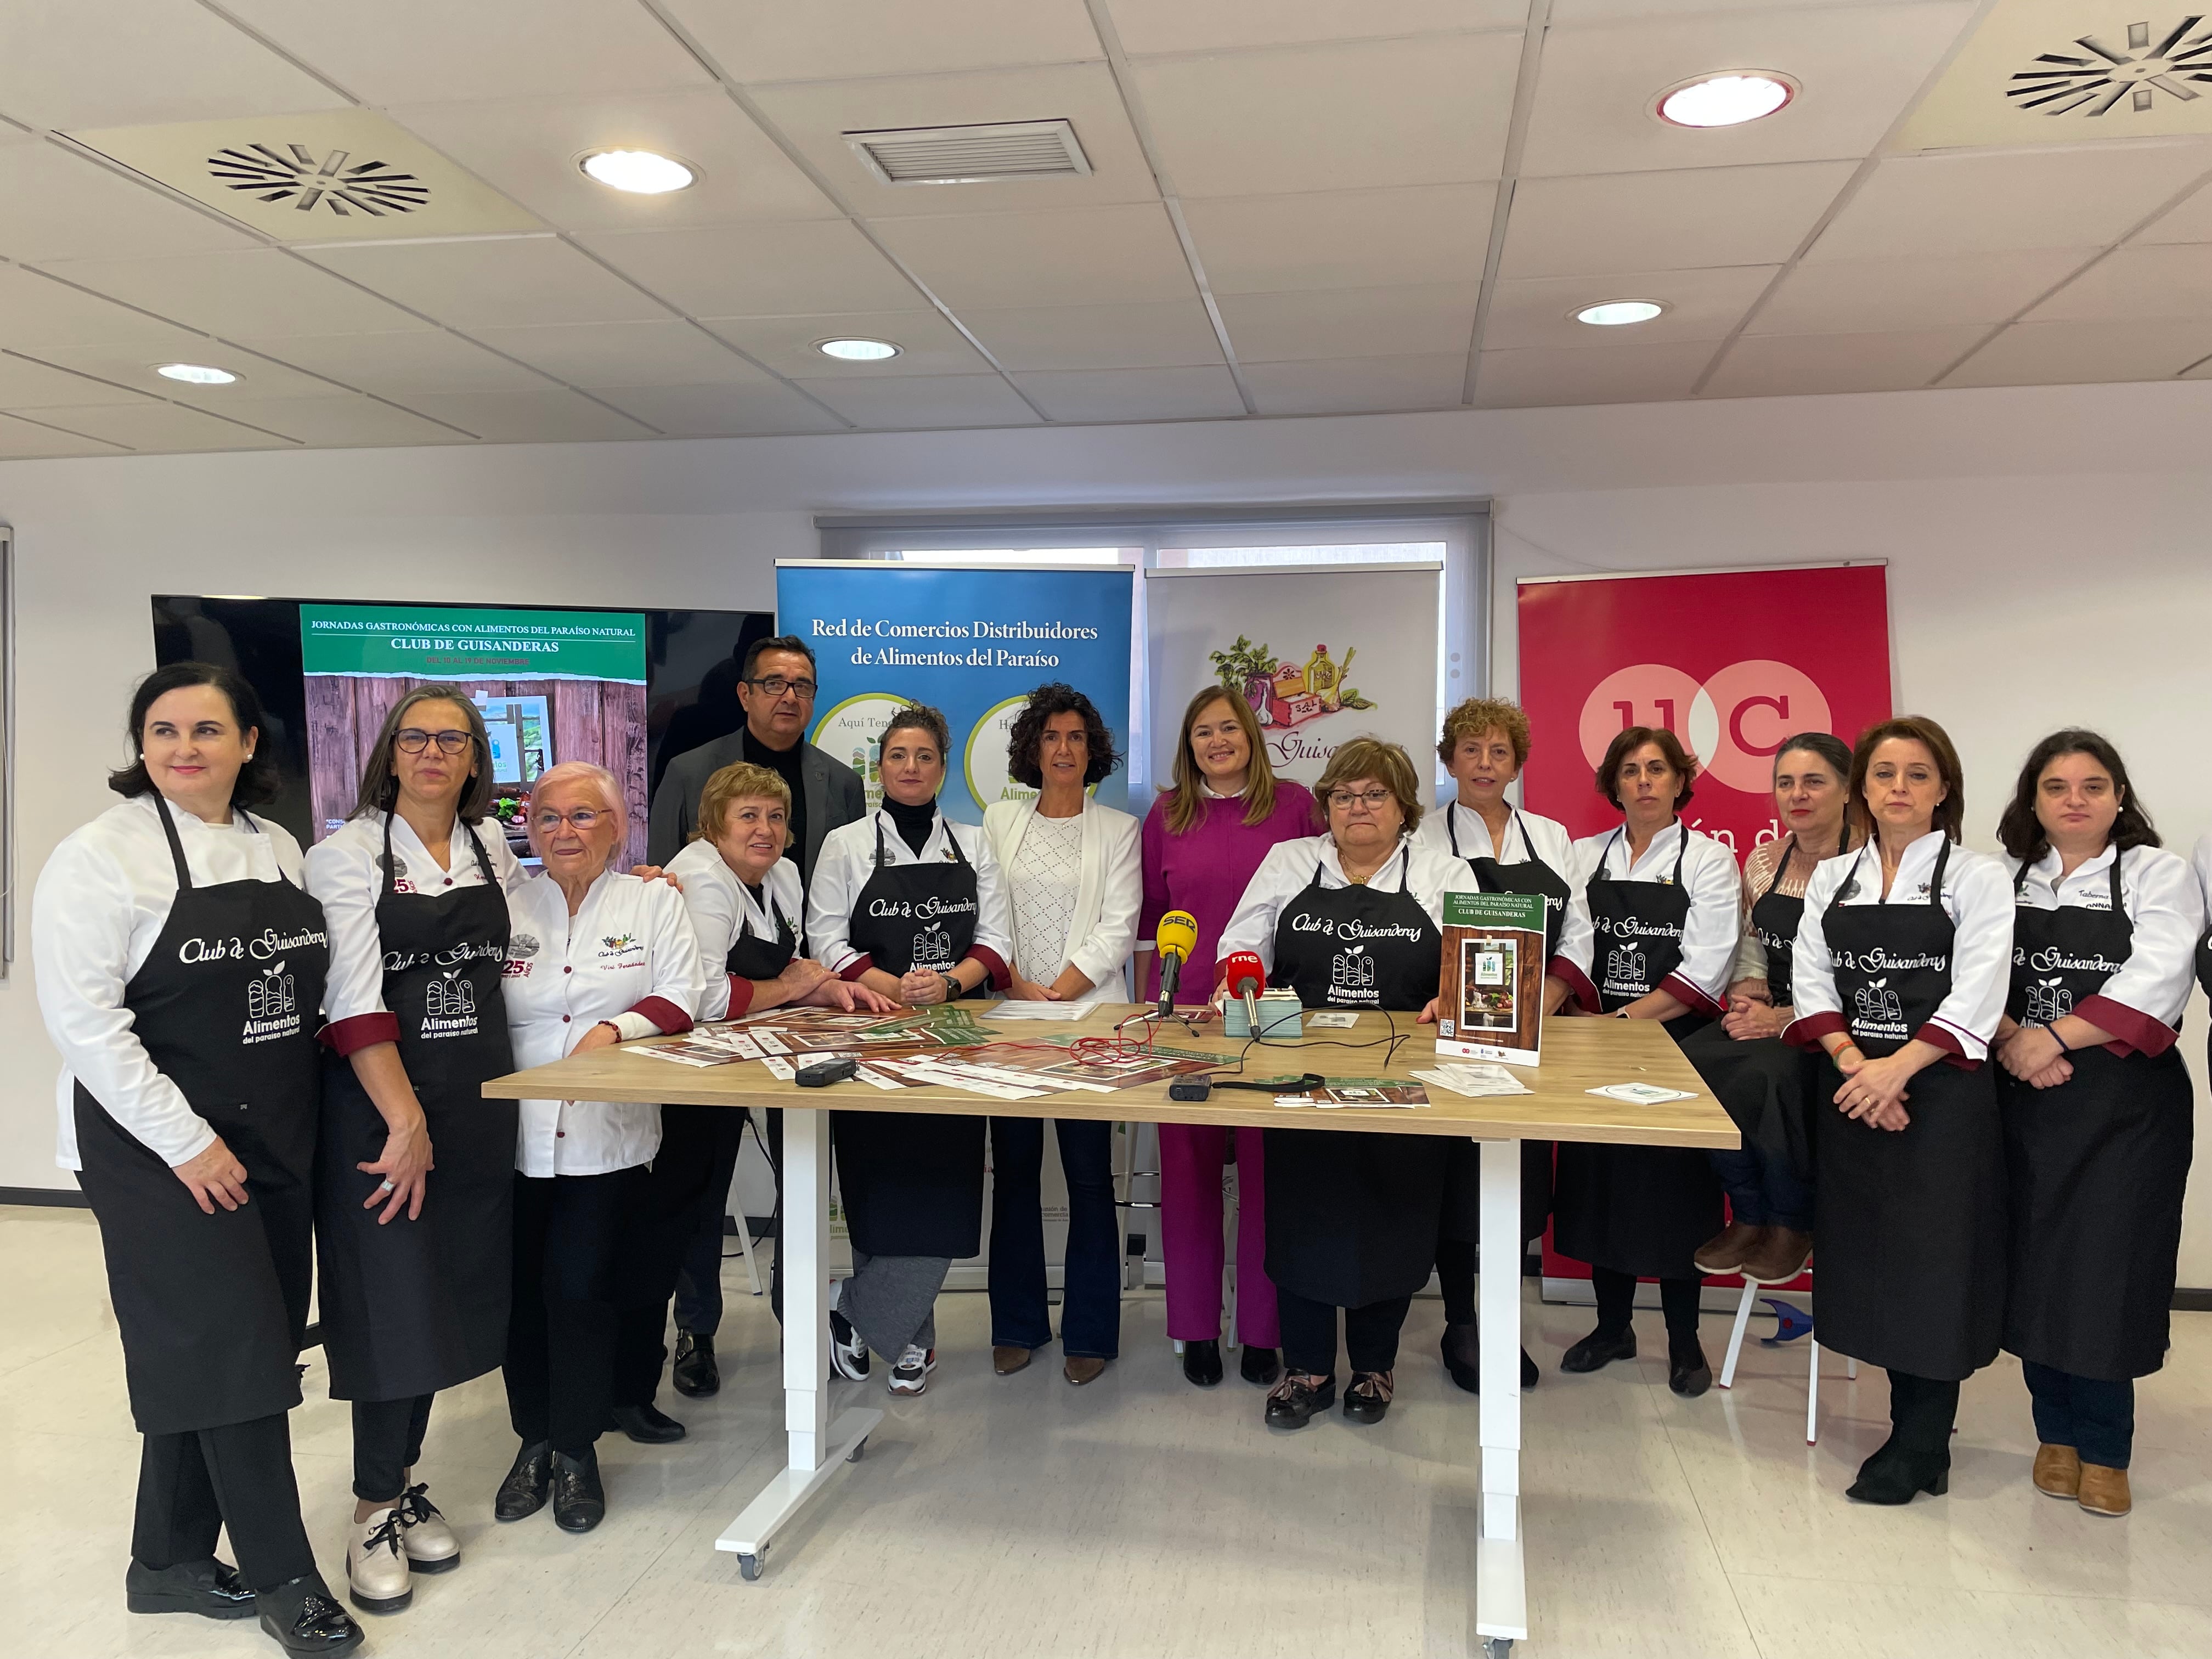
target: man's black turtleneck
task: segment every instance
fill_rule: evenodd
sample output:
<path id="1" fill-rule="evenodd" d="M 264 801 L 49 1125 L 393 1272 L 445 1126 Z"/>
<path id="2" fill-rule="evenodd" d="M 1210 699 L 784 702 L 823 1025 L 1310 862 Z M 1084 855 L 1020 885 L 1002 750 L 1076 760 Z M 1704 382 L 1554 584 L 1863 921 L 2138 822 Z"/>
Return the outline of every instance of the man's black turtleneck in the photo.
<path id="1" fill-rule="evenodd" d="M 881 803 L 900 836 L 918 859 L 928 840 L 939 811 L 934 797 L 917 805 L 908 805 L 893 799 L 887 794 Z"/>
<path id="2" fill-rule="evenodd" d="M 803 738 L 785 750 L 775 750 L 764 744 L 748 725 L 742 732 L 745 762 L 776 771 L 789 788 L 792 802 L 787 824 L 792 841 L 789 855 L 795 864 L 804 865 L 804 850 L 806 846 L 806 805 L 802 771 L 805 744 Z"/>

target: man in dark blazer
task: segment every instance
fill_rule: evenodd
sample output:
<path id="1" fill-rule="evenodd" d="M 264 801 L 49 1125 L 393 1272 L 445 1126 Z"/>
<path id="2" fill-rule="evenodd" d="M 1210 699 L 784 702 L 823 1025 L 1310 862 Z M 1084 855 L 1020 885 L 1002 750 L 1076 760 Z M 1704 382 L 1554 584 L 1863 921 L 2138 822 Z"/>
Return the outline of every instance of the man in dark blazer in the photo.
<path id="1" fill-rule="evenodd" d="M 866 812 L 864 785 L 856 771 L 804 739 L 818 690 L 814 654 L 802 639 L 781 635 L 756 642 L 746 653 L 737 691 L 746 720 L 741 730 L 671 759 L 651 802 L 648 838 L 648 860 L 659 866 L 672 860 L 693 834 L 702 787 L 714 771 L 743 760 L 778 772 L 792 789 L 794 853 L 803 879 L 810 881 L 823 841 L 831 829 L 859 820 Z"/>

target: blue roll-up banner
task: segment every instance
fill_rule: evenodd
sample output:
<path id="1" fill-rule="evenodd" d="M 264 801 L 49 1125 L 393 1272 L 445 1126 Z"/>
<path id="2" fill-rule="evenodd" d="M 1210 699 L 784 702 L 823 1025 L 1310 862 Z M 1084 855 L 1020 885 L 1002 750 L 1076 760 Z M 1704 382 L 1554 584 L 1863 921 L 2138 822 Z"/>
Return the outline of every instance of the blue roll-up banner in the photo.
<path id="1" fill-rule="evenodd" d="M 1063 681 L 1090 697 L 1111 727 L 1117 752 L 1126 755 L 1130 723 L 1130 669 L 1133 571 L 1129 568 L 1028 568 L 910 566 L 873 561 L 793 561 L 777 563 L 778 631 L 799 635 L 816 651 L 819 683 L 811 741 L 862 775 L 872 810 L 882 799 L 878 765 L 880 736 L 893 712 L 908 701 L 931 704 L 945 715 L 951 737 L 940 808 L 953 819 L 980 823 L 985 804 L 1036 794 L 1007 775 L 1007 739 L 1012 722 L 1034 687 Z M 1109 806 L 1127 806 L 1126 768 L 1096 786 L 1095 798 Z"/>

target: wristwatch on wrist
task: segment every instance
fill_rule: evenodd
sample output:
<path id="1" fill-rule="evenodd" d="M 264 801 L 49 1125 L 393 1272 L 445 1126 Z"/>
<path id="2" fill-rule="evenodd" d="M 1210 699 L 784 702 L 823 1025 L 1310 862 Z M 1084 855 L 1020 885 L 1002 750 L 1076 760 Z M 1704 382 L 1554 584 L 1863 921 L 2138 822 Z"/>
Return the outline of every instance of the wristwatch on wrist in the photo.
<path id="1" fill-rule="evenodd" d="M 945 981 L 946 988 L 945 998 L 947 1001 L 959 1000 L 964 994 L 964 988 L 951 972 L 939 969 L 940 977 Z"/>

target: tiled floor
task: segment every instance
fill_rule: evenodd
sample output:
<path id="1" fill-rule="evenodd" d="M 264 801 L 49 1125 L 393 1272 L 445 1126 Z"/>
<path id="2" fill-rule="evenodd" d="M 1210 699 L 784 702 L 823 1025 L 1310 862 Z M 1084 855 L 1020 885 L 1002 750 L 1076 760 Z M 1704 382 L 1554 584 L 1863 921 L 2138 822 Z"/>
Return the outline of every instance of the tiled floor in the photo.
<path id="1" fill-rule="evenodd" d="M 1211 1393 L 1184 1385 L 1166 1343 L 1158 1297 L 1133 1297 L 1124 1314 L 1125 1358 L 1085 1390 L 1064 1384 L 1054 1352 L 1012 1380 L 989 1374 L 983 1298 L 948 1295 L 940 1310 L 944 1364 L 924 1399 L 892 1402 L 863 1463 L 844 1471 L 750 1585 L 711 1541 L 781 1459 L 774 1322 L 738 1273 L 724 1343 L 725 1390 L 709 1402 L 662 1399 L 693 1434 L 672 1449 L 602 1443 L 611 1515 L 599 1532 L 573 1539 L 541 1516 L 507 1528 L 489 1521 L 489 1498 L 513 1452 L 495 1376 L 442 1400 L 422 1471 L 464 1538 L 465 1565 L 418 1583 L 412 1610 L 368 1624 L 374 1654 L 544 1659 L 850 1659 L 857 1654 L 1185 1659 L 1268 1655 L 1461 1659 L 1474 1649 L 1470 1589 L 1475 1517 L 1476 1410 L 1434 1361 L 1439 1304 L 1417 1301 L 1391 1419 L 1364 1431 L 1334 1417 L 1283 1438 L 1260 1426 L 1260 1393 L 1231 1378 Z M 1524 1465 L 1532 1659 L 1606 1655 L 1717 1659 L 2029 1659 L 2212 1654 L 2212 1316 L 2181 1316 L 2171 1365 L 2141 1390 L 2136 1515 L 2115 1523 L 2036 1496 L 2026 1482 L 2033 1439 L 2015 1366 L 2003 1360 L 1968 1385 L 1950 1496 L 1889 1511 L 1848 1504 L 1840 1492 L 1884 1431 L 1881 1381 L 1824 1377 L 1822 1442 L 1804 1445 L 1802 1354 L 1748 1347 L 1734 1394 L 1676 1400 L 1656 1359 L 1570 1379 L 1553 1369 L 1588 1312 L 1530 1305 L 1533 1344 L 1547 1376 L 1528 1401 Z M 0 1208 L 0 1652 L 28 1659 L 275 1654 L 252 1626 L 126 1615 L 119 1592 L 136 1455 L 93 1224 L 82 1212 Z M 325 1571 L 337 1580 L 348 1484 L 348 1426 L 313 1369 L 294 1429 L 302 1491 Z M 1638 1316 L 1648 1350 L 1664 1350 L 1656 1313 Z M 1705 1337 L 1717 1363 L 1726 1322 L 1709 1316 Z"/>

